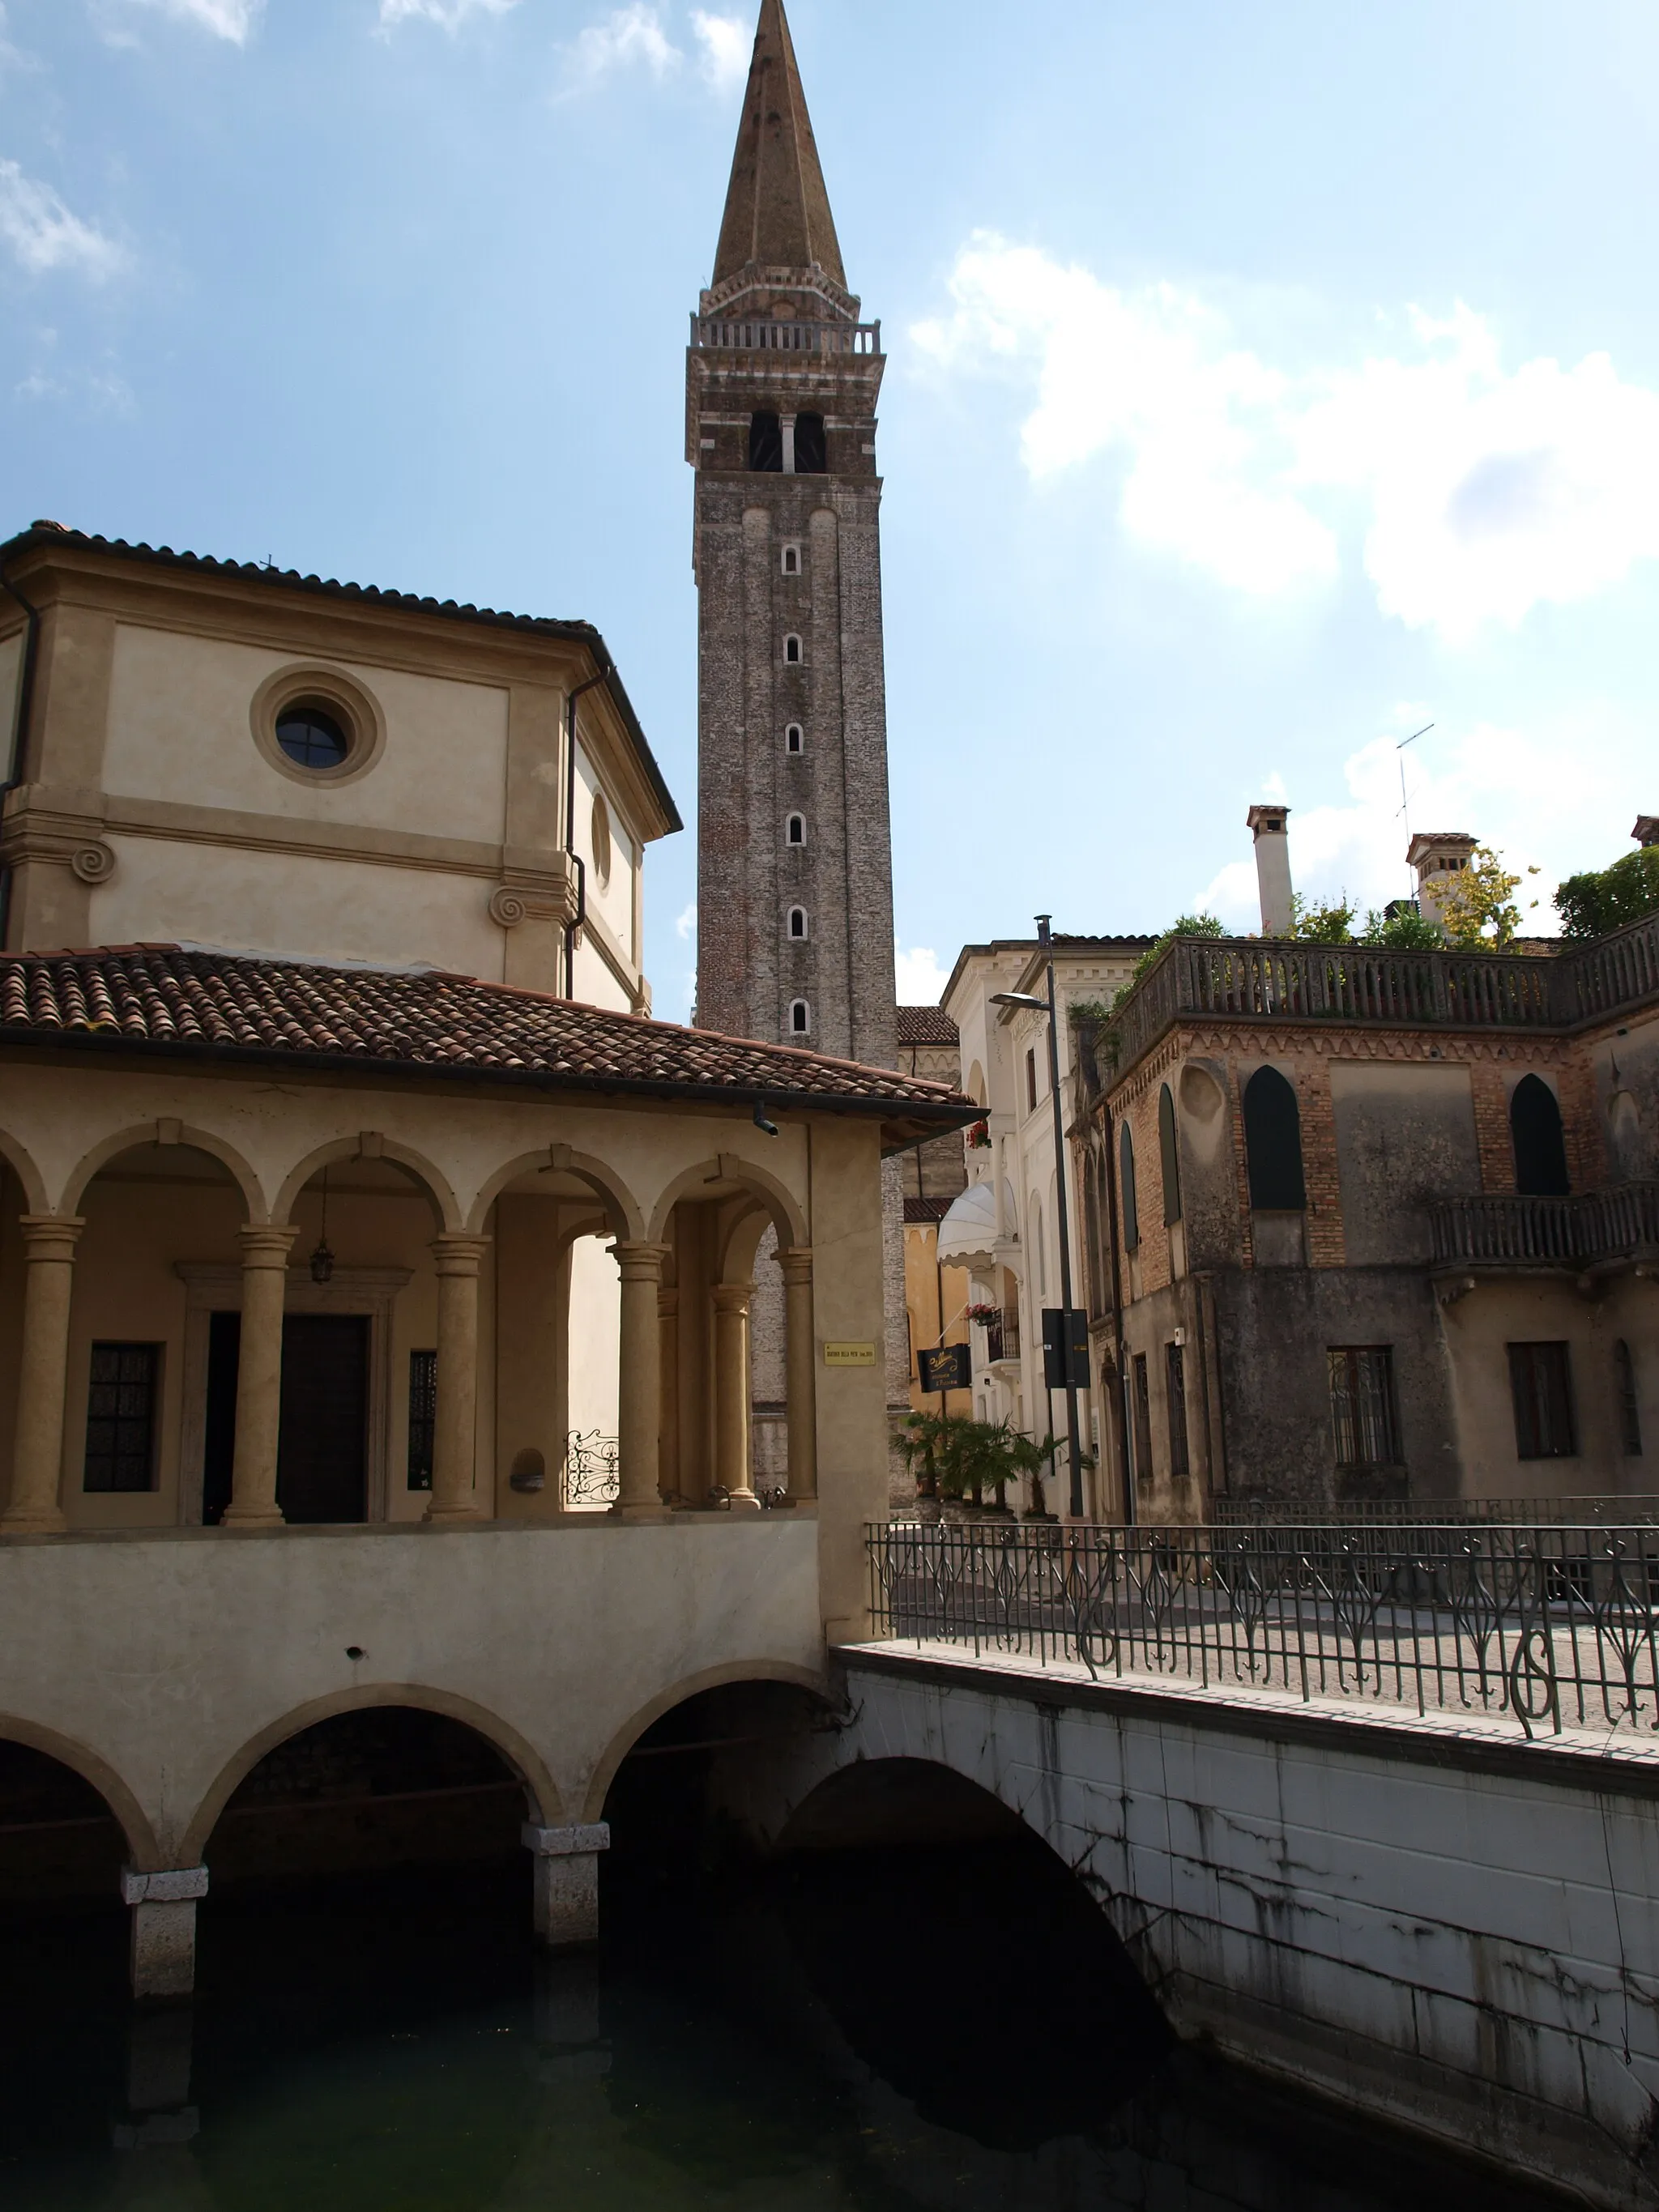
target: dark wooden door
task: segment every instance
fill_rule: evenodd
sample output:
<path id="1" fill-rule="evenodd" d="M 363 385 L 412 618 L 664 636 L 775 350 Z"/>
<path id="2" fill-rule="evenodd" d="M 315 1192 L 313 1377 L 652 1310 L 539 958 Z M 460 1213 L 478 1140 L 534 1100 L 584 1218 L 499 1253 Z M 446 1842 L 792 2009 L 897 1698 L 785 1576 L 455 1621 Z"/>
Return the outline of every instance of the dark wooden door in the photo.
<path id="1" fill-rule="evenodd" d="M 289 1522 L 356 1522 L 366 1518 L 366 1444 L 368 1322 L 366 1316 L 289 1315 L 284 1320 L 277 1501 Z M 204 1482 L 204 1520 L 216 1524 L 231 1498 L 241 1316 L 229 1311 L 210 1316 Z"/>
<path id="2" fill-rule="evenodd" d="M 368 1321 L 363 1316 L 289 1315 L 284 1321 L 277 1502 L 289 1522 L 351 1522 L 366 1518 L 366 1438 Z"/>

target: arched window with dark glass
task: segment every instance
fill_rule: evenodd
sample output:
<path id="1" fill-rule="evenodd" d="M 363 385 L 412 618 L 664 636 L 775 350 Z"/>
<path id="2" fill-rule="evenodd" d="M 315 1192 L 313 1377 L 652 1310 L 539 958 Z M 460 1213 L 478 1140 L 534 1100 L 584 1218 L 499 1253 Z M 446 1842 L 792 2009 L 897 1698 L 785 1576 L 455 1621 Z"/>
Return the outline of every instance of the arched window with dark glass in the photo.
<path id="1" fill-rule="evenodd" d="M 796 473 L 822 474 L 827 472 L 827 440 L 824 417 L 817 412 L 798 413 L 795 419 L 794 443 Z"/>
<path id="2" fill-rule="evenodd" d="M 1301 1211 L 1306 1203 L 1297 1101 L 1293 1086 L 1278 1069 L 1264 1065 L 1249 1079 L 1243 1093 L 1243 1113 L 1250 1205 L 1253 1211 Z"/>
<path id="3" fill-rule="evenodd" d="M 1083 1173 L 1088 1309 L 1091 1314 L 1097 1316 L 1106 1310 L 1104 1285 L 1100 1268 L 1100 1216 L 1097 1171 L 1092 1153 L 1085 1155 Z"/>
<path id="4" fill-rule="evenodd" d="M 1175 1104 L 1170 1087 L 1166 1082 L 1160 1092 L 1158 1117 L 1164 1224 L 1168 1226 L 1182 1220 L 1182 1213 Z"/>
<path id="5" fill-rule="evenodd" d="M 750 428 L 748 466 L 751 472 L 783 472 L 783 452 L 781 419 L 775 411 L 759 410 L 752 413 Z"/>
<path id="6" fill-rule="evenodd" d="M 1560 1109 L 1554 1091 L 1536 1074 L 1528 1074 L 1516 1085 L 1510 1100 L 1510 1122 L 1517 1192 L 1526 1195 L 1566 1196 L 1570 1189 Z"/>
<path id="7" fill-rule="evenodd" d="M 1129 1252 L 1137 1249 L 1139 1243 L 1133 1145 L 1130 1128 L 1127 1121 L 1120 1127 L 1120 1159 L 1121 1203 L 1122 1211 L 1124 1246 Z"/>

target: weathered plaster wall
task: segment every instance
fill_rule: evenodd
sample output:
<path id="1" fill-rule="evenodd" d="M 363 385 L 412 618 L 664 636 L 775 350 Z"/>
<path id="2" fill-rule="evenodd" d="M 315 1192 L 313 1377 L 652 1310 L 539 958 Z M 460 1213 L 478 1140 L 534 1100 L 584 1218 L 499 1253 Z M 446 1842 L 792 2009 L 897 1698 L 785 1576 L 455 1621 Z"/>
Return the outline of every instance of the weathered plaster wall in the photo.
<path id="1" fill-rule="evenodd" d="M 848 1726 L 802 1745 L 792 1768 L 728 1777 L 732 1798 L 775 1839 L 819 1778 L 858 1759 L 936 1761 L 975 1781 L 1024 1818 L 1095 1893 L 1178 2027 L 1208 2032 L 1238 2057 L 1520 2169 L 1546 2175 L 1619 2212 L 1659 2203 L 1651 2145 L 1659 2098 L 1659 1778 L 1647 1755 L 1610 1779 L 1603 1759 L 1471 1734 L 1224 1698 L 1085 1684 L 869 1647 L 845 1651 Z"/>
<path id="2" fill-rule="evenodd" d="M 1422 1262 L 1432 1250 L 1428 1200 L 1480 1193 L 1480 1166 L 1468 1069 L 1462 1066 L 1357 1061 L 1332 1063 L 1331 1075 L 1343 1222 L 1350 1265 Z"/>

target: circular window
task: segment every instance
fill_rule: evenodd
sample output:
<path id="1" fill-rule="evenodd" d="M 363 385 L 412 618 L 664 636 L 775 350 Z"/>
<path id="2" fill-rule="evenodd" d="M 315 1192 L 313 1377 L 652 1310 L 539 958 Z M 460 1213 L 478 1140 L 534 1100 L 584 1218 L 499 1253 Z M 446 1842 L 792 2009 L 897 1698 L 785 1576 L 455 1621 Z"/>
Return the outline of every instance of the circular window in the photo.
<path id="1" fill-rule="evenodd" d="M 346 671 L 319 665 L 290 665 L 268 676 L 251 701 L 252 734 L 266 763 L 288 778 L 310 786 L 354 782 L 374 769 L 385 744 L 386 726 L 381 707 L 365 684 Z"/>
<path id="2" fill-rule="evenodd" d="M 301 703 L 287 708 L 276 717 L 275 726 L 277 743 L 288 758 L 304 769 L 324 771 L 337 769 L 346 762 L 351 744 L 339 721 L 321 707 Z"/>
<path id="3" fill-rule="evenodd" d="M 592 804 L 591 831 L 592 849 L 594 867 L 601 889 L 608 884 L 612 866 L 612 846 L 608 810 L 602 794 L 596 794 Z"/>

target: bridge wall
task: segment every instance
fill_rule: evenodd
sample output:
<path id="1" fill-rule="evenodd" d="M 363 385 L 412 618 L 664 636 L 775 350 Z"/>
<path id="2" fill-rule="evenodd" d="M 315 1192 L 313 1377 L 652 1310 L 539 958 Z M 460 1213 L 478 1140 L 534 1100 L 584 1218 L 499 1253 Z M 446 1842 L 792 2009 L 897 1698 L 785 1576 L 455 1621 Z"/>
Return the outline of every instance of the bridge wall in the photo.
<path id="1" fill-rule="evenodd" d="M 750 1814 L 775 1839 L 818 1781 L 855 1759 L 936 1761 L 973 1780 L 1024 1818 L 1097 1894 L 1176 2027 L 1209 2034 L 1237 2057 L 1527 2172 L 1547 2176 L 1619 2212 L 1658 2203 L 1659 1761 L 1619 1760 L 1404 1721 L 1040 1676 L 1001 1665 L 853 1647 L 842 1650 L 850 1720 L 837 1736 L 815 1735 L 785 1771 L 759 1776 Z"/>

